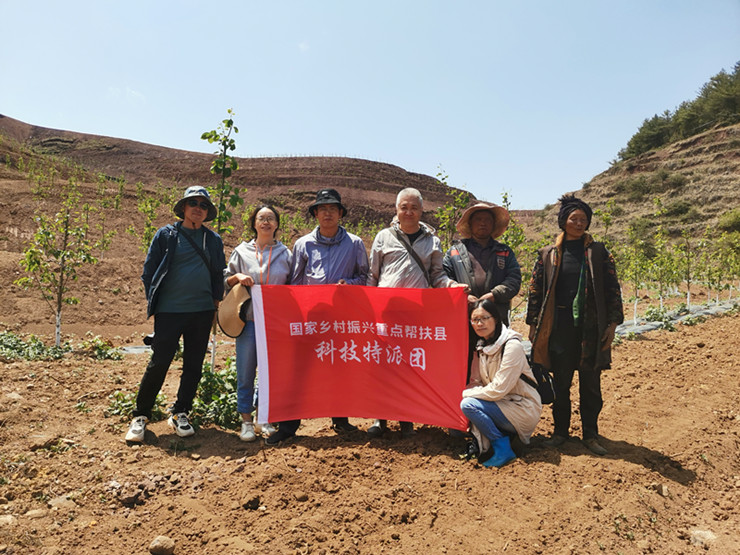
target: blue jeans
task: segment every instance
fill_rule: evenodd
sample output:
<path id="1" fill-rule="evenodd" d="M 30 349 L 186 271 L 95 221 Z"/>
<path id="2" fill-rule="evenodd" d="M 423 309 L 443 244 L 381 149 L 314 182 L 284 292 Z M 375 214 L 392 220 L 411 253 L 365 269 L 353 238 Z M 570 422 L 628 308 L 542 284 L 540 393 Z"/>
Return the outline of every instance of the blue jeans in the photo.
<path id="1" fill-rule="evenodd" d="M 237 398 L 237 411 L 242 414 L 249 414 L 253 412 L 255 408 L 255 381 L 257 365 L 257 355 L 255 333 L 255 326 L 253 321 L 247 321 L 243 332 L 235 339 L 236 347 Z"/>
<path id="2" fill-rule="evenodd" d="M 470 397 L 465 397 L 461 402 L 461 410 L 465 415 L 480 431 L 485 436 L 492 442 L 505 436 L 512 435 L 516 435 L 516 431 L 514 427 L 504 415 L 496 402 L 482 400 Z"/>

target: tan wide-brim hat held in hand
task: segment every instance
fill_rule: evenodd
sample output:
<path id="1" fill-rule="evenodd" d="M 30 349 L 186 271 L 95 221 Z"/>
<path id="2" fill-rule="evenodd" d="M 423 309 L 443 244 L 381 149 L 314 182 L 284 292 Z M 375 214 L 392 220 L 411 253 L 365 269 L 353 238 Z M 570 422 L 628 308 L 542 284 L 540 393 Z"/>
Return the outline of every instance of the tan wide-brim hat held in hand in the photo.
<path id="1" fill-rule="evenodd" d="M 225 335 L 234 338 L 239 336 L 243 331 L 245 323 L 240 317 L 240 313 L 242 306 L 245 302 L 251 302 L 251 297 L 248 288 L 238 282 L 229 292 L 219 306 L 217 314 L 217 318 L 219 326 Z"/>

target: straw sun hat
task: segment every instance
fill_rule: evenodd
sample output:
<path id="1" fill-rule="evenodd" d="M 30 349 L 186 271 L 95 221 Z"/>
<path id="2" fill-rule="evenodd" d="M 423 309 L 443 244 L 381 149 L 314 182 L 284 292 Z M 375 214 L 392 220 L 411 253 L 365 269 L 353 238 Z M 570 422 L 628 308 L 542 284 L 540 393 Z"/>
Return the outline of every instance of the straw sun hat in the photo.
<path id="1" fill-rule="evenodd" d="M 219 326 L 225 335 L 234 338 L 239 336 L 243 331 L 245 323 L 240 317 L 240 313 L 242 306 L 245 302 L 251 302 L 251 297 L 248 288 L 238 282 L 229 292 L 225 299 L 220 303 L 217 314 L 217 318 Z"/>
<path id="2" fill-rule="evenodd" d="M 456 228 L 463 238 L 469 238 L 473 235 L 470 226 L 470 219 L 475 212 L 482 211 L 487 211 L 492 214 L 494 221 L 494 228 L 491 237 L 495 239 L 501 236 L 505 231 L 509 223 L 510 217 L 508 211 L 503 207 L 490 203 L 479 202 L 465 210 L 456 225 Z"/>

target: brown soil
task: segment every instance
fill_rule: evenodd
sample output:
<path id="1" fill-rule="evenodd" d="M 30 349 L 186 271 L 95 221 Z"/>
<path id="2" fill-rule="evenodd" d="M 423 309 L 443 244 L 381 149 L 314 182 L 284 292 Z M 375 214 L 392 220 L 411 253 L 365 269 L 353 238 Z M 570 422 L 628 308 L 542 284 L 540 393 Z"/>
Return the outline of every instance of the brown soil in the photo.
<path id="1" fill-rule="evenodd" d="M 653 332 L 615 347 L 613 370 L 604 373 L 605 406 L 600 427 L 609 456 L 595 457 L 575 438 L 557 451 L 541 444 L 551 429 L 550 409 L 546 409 L 533 441 L 515 462 L 497 471 L 458 458 L 465 442 L 449 437 L 444 430 L 423 426 L 411 440 L 402 440 L 397 430 L 370 443 L 363 432 L 340 438 L 331 431 L 328 418 L 304 422 L 297 440 L 277 449 L 241 442 L 234 432 L 207 425 L 192 438 L 178 439 L 163 421 L 151 424 L 143 446 L 128 446 L 123 439 L 127 422 L 103 415 L 113 391 L 135 391 L 146 363 L 146 355 L 126 355 L 122 361 L 97 362 L 76 353 L 56 362 L 3 362 L 0 389 L 0 553 L 146 553 L 153 539 L 162 534 L 175 540 L 175 553 L 589 553 L 689 553 L 703 550 L 720 553 L 740 553 L 740 398 L 736 338 L 740 336 L 740 317 L 737 313 L 673 332 Z M 139 278 L 143 255 L 123 232 L 135 209 L 128 205 L 128 211 L 109 221 L 121 234 L 100 264 L 84 271 L 75 287 L 81 305 L 64 309 L 63 337 L 77 345 L 88 331 L 120 345 L 137 344 L 149 330 Z M 18 258 L 32 227 L 34 205 L 26 180 L 0 175 L 4 193 L 0 203 L 5 218 L 0 229 L 0 329 L 39 334 L 48 341 L 53 332 L 53 315 L 37 293 L 10 284 L 19 274 Z M 174 366 L 163 389 L 170 400 L 177 386 L 178 370 Z M 217 362 L 221 366 L 234 347 L 221 343 Z M 580 431 L 576 412 L 573 433 L 577 439 Z M 370 421 L 352 419 L 365 430 Z"/>
<path id="2" fill-rule="evenodd" d="M 614 369 L 604 374 L 605 407 L 601 421 L 608 457 L 593 456 L 574 438 L 558 451 L 541 445 L 552 424 L 547 408 L 532 444 L 515 463 L 496 471 L 458 458 L 464 444 L 439 429 L 422 426 L 412 440 L 402 440 L 397 431 L 371 443 L 363 433 L 337 438 L 326 419 L 304 421 L 297 440 L 278 449 L 240 442 L 235 433 L 211 426 L 182 441 L 162 422 L 151 424 L 143 446 L 127 446 L 123 439 L 127 422 L 102 416 L 112 391 L 134 391 L 147 359 L 142 355 L 126 355 L 122 361 L 97 362 L 75 355 L 58 362 L 12 362 L 5 365 L 0 393 L 0 516 L 0 553 L 144 553 L 155 536 L 165 535 L 175 540 L 177 553 L 376 553 L 380 552 L 479 553 L 689 553 L 702 530 L 716 536 L 704 546 L 713 553 L 731 553 L 740 550 L 740 463 L 738 459 L 740 386 L 737 379 L 736 345 L 726 339 L 740 335 L 740 315 L 712 319 L 695 327 L 680 326 L 678 332 L 655 332 L 616 347 Z M 177 385 L 177 370 L 172 369 L 164 390 L 171 400 Z M 364 429 L 369 421 L 355 421 Z"/>

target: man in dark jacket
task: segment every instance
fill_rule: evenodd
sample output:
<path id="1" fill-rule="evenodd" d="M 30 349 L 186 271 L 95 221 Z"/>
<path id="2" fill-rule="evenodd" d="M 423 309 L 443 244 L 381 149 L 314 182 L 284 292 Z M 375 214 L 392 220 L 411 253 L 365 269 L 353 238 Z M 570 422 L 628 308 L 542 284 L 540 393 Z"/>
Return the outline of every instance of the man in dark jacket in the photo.
<path id="1" fill-rule="evenodd" d="M 502 323 L 508 326 L 511 299 L 519 292 L 521 285 L 521 269 L 511 248 L 497 241 L 507 228 L 510 217 L 506 208 L 493 204 L 479 202 L 465 210 L 455 226 L 463 240 L 454 242 L 451 248 L 447 251 L 443 260 L 443 266 L 448 276 L 458 282 L 470 286 L 469 300 L 470 304 L 480 299 L 490 299 L 498 310 Z M 469 331 L 469 352 L 468 365 L 470 365 L 478 338 L 471 327 Z"/>
<path id="2" fill-rule="evenodd" d="M 202 373 L 202 367 L 216 308 L 223 296 L 224 288 L 222 275 L 226 264 L 221 236 L 202 225 L 216 217 L 217 211 L 204 187 L 193 186 L 187 189 L 183 197 L 173 206 L 174 213 L 183 221 L 160 228 L 155 235 L 146 257 L 142 278 L 148 302 L 147 316 L 154 315 L 154 335 L 151 347 L 153 352 L 139 387 L 133 419 L 126 436 L 126 441 L 143 442 L 146 424 L 182 337 L 183 341 L 183 368 L 176 400 L 168 423 L 180 437 L 191 436 L 195 431 L 187 419 Z"/>

